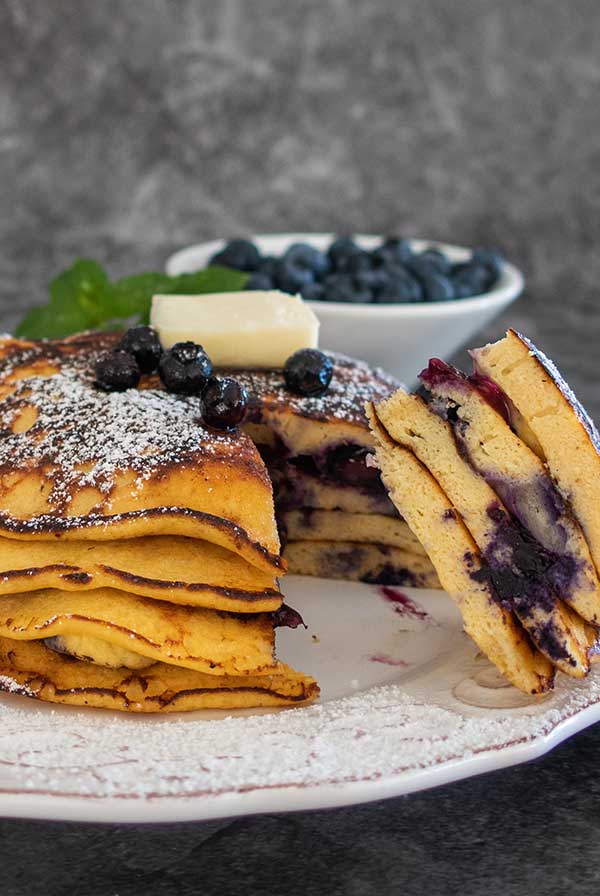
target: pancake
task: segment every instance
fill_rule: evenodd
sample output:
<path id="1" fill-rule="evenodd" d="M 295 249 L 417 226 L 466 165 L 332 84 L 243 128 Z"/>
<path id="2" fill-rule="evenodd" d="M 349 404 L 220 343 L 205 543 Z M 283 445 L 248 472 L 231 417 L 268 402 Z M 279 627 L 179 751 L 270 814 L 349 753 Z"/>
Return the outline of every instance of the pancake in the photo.
<path id="1" fill-rule="evenodd" d="M 146 670 L 135 672 L 122 668 L 115 669 L 98 666 L 56 653 L 39 641 L 16 641 L 0 637 L 0 689 L 49 702 L 133 712 L 171 712 L 204 709 L 226 709 L 294 705 L 309 701 L 318 696 L 318 687 L 313 678 L 298 673 L 281 663 L 275 664 L 268 674 L 237 676 L 208 674 L 158 662 Z"/>
<path id="2" fill-rule="evenodd" d="M 557 486 L 582 528 L 588 543 L 596 568 L 600 572 L 600 436 L 593 422 L 555 366 L 528 338 L 510 329 L 505 337 L 498 342 L 473 351 L 472 356 L 477 370 L 498 385 L 509 399 L 513 425 L 519 435 L 546 464 Z"/>
<path id="3" fill-rule="evenodd" d="M 551 581 L 547 578 L 546 557 L 539 545 L 518 527 L 494 490 L 473 468 L 459 451 L 451 425 L 432 411 L 420 396 L 407 394 L 401 388 L 390 398 L 376 405 L 377 418 L 394 441 L 413 452 L 416 458 L 429 470 L 461 517 L 486 562 L 486 570 L 495 592 L 505 605 L 511 607 L 540 651 L 565 674 L 580 678 L 589 672 L 588 641 L 583 622 L 559 598 Z"/>
<path id="4" fill-rule="evenodd" d="M 394 546 L 358 542 L 299 540 L 287 543 L 284 553 L 290 573 L 328 578 L 361 581 L 374 584 L 399 585 L 424 588 L 440 588 L 439 581 L 429 559 L 421 553 L 413 553 Z"/>
<path id="5" fill-rule="evenodd" d="M 406 523 L 398 518 L 377 514 L 346 513 L 339 511 L 325 511 L 308 508 L 304 510 L 286 512 L 282 514 L 280 520 L 288 542 L 303 540 L 349 541 L 357 543 L 370 543 L 397 547 L 409 552 L 425 556 L 424 550 Z"/>
<path id="6" fill-rule="evenodd" d="M 410 450 L 396 443 L 378 417 L 378 409 L 370 406 L 368 410 L 371 426 L 376 442 L 376 459 L 391 497 L 403 517 L 427 552 L 437 572 L 442 586 L 455 601 L 461 614 L 464 628 L 480 649 L 516 687 L 530 694 L 542 694 L 552 687 L 554 672 L 552 665 L 530 642 L 513 612 L 499 602 L 486 576 L 480 574 L 485 566 L 479 550 L 467 528 L 438 482 Z"/>
<path id="7" fill-rule="evenodd" d="M 268 614 L 236 615 L 199 608 L 177 606 L 161 601 L 134 596 L 104 588 L 86 592 L 73 593 L 47 589 L 23 595 L 4 595 L 0 600 L 0 636 L 11 640 L 26 641 L 72 635 L 96 638 L 148 658 L 210 674 L 240 675 L 270 671 L 274 664 L 274 622 Z"/>
<path id="8" fill-rule="evenodd" d="M 41 588 L 56 588 L 66 591 L 79 591 L 107 587 L 130 593 L 175 603 L 234 612 L 270 612 L 281 605 L 281 595 L 273 571 L 265 571 L 246 562 L 242 557 L 212 543 L 196 539 L 174 536 L 152 536 L 132 539 L 109 541 L 36 540 L 25 545 L 20 540 L 0 537 L 0 595 L 34 591 Z"/>
<path id="9" fill-rule="evenodd" d="M 541 460 L 509 426 L 510 412 L 501 399 L 492 406 L 486 396 L 497 397 L 484 382 L 480 392 L 477 377 L 471 380 L 454 368 L 436 362 L 420 376 L 430 392 L 433 409 L 452 425 L 455 438 L 462 455 L 494 490 L 519 523 L 547 552 L 550 562 L 547 575 L 552 577 L 557 593 L 572 606 L 583 619 L 594 624 L 600 623 L 600 583 L 583 533 L 568 506 L 554 485 Z"/>
<path id="10" fill-rule="evenodd" d="M 249 562 L 264 569 L 279 569 L 279 543 L 274 520 L 272 490 L 268 475 L 252 441 L 244 433 L 209 430 L 200 423 L 201 399 L 170 394 L 157 387 L 158 379 L 146 378 L 141 389 L 107 393 L 94 386 L 94 364 L 97 356 L 115 343 L 116 334 L 88 333 L 66 339 L 32 343 L 7 338 L 0 341 L 0 533 L 10 538 L 52 540 L 57 535 L 70 540 L 111 540 L 151 535 L 182 535 L 205 539 L 239 554 Z"/>

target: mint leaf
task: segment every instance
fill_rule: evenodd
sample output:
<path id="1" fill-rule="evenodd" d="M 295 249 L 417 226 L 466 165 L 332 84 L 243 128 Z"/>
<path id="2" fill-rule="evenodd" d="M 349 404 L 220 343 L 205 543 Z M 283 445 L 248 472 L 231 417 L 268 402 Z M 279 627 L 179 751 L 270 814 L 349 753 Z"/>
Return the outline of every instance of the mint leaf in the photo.
<path id="1" fill-rule="evenodd" d="M 183 274 L 170 278 L 172 286 L 168 292 L 172 294 L 196 294 L 240 291 L 244 289 L 249 276 L 247 273 L 224 267 L 216 266 L 211 266 L 196 272 Z"/>
<path id="2" fill-rule="evenodd" d="M 88 317 L 80 310 L 75 309 L 67 310 L 54 308 L 50 305 L 31 309 L 20 322 L 15 331 L 15 335 L 20 338 L 31 339 L 57 338 L 88 329 L 90 325 Z"/>
<path id="3" fill-rule="evenodd" d="M 152 295 L 168 289 L 172 278 L 165 274 L 156 272 L 149 272 L 121 278 L 112 285 L 112 298 L 115 316 L 121 318 L 128 318 L 139 315 L 143 319 L 149 317 Z"/>
<path id="4" fill-rule="evenodd" d="M 51 281 L 49 289 L 50 293 L 50 306 L 57 312 L 66 315 L 80 316 L 86 320 L 86 326 L 92 327 L 103 321 L 107 316 L 112 314 L 110 294 L 110 282 L 104 270 L 97 262 L 87 259 L 77 259 L 71 267 L 64 271 Z"/>
<path id="5" fill-rule="evenodd" d="M 15 331 L 18 337 L 31 339 L 58 338 L 88 329 L 117 329 L 132 323 L 149 323 L 152 296 L 156 294 L 197 294 L 244 290 L 249 274 L 230 269 L 216 266 L 174 277 L 158 272 L 146 272 L 125 277 L 111 283 L 104 270 L 96 261 L 78 258 L 72 266 L 57 276 L 50 284 L 50 299 L 47 305 L 33 309 L 25 315 Z"/>

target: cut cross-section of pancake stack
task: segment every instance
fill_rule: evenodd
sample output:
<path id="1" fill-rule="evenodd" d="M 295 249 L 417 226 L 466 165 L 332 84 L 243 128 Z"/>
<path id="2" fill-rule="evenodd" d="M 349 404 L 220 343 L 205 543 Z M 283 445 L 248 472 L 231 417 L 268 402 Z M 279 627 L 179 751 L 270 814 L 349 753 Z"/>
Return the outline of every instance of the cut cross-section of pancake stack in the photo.
<path id="1" fill-rule="evenodd" d="M 327 391 L 319 396 L 302 396 L 291 393 L 286 387 L 282 370 L 230 371 L 245 386 L 250 397 L 250 412 L 244 428 L 256 443 L 266 463 L 274 485 L 276 510 L 289 571 L 300 574 L 422 587 L 439 587 L 437 576 L 422 546 L 398 513 L 382 486 L 379 470 L 368 465 L 374 446 L 364 410 L 366 400 L 379 400 L 391 394 L 398 384 L 393 378 L 361 361 L 329 353 L 333 366 L 333 376 Z"/>
<path id="2" fill-rule="evenodd" d="M 115 336 L 95 333 L 60 341 L 28 343 L 6 338 L 0 346 L 0 687 L 50 701 L 140 711 L 163 711 L 293 704 L 311 699 L 319 692 L 315 681 L 275 660 L 274 631 L 278 624 L 299 622 L 299 616 L 283 605 L 277 577 L 283 571 L 269 476 L 249 436 L 239 432 L 209 431 L 199 420 L 200 400 L 166 393 L 149 377 L 139 390 L 105 393 L 94 384 L 94 363 L 98 354 L 115 343 Z"/>
<path id="3" fill-rule="evenodd" d="M 541 693 L 551 688 L 555 668 L 573 677 L 585 676 L 596 651 L 600 613 L 600 439 L 594 425 L 552 363 L 524 337 L 511 330 L 502 341 L 472 352 L 476 372 L 469 377 L 441 361 L 432 361 L 422 374 L 423 396 L 399 389 L 390 398 L 371 404 L 367 410 L 376 442 L 376 458 L 391 499 L 429 554 L 442 585 L 457 601 L 466 631 L 513 684 L 530 693 Z"/>

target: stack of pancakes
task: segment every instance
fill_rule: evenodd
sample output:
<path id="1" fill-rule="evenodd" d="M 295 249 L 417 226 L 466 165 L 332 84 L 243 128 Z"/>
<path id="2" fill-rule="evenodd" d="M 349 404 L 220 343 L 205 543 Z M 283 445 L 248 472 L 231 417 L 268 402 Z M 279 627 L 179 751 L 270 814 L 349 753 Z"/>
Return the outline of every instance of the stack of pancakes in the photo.
<path id="1" fill-rule="evenodd" d="M 199 400 L 167 394 L 152 378 L 126 393 L 106 393 L 94 386 L 94 365 L 98 354 L 115 344 L 115 335 L 91 333 L 60 341 L 29 343 L 7 338 L 0 341 L 0 686 L 49 701 L 141 711 L 164 711 L 299 703 L 319 693 L 315 681 L 275 660 L 274 626 L 294 615 L 283 605 L 277 575 L 283 571 L 269 476 L 251 440 L 244 433 L 208 431 L 199 420 Z"/>
<path id="2" fill-rule="evenodd" d="M 600 593 L 600 439 L 594 425 L 552 363 L 524 337 L 511 330 L 501 342 L 473 352 L 476 373 L 469 377 L 436 360 L 421 375 L 426 397 L 398 390 L 390 398 L 370 405 L 368 411 L 377 446 L 377 461 L 393 502 L 427 550 L 444 588 L 458 601 L 466 631 L 514 685 L 532 694 L 542 693 L 552 686 L 555 668 L 575 678 L 585 676 L 597 651 Z"/>
<path id="3" fill-rule="evenodd" d="M 267 465 L 274 487 L 276 512 L 289 571 L 300 574 L 422 587 L 439 587 L 437 576 L 422 546 L 398 513 L 383 487 L 378 469 L 368 466 L 375 447 L 364 410 L 366 400 L 381 400 L 399 386 L 393 378 L 361 361 L 329 353 L 334 368 L 331 385 L 320 397 L 295 395 L 286 388 L 282 371 L 230 371 L 246 388 L 250 397 L 250 410 L 244 428 L 256 444 Z"/>

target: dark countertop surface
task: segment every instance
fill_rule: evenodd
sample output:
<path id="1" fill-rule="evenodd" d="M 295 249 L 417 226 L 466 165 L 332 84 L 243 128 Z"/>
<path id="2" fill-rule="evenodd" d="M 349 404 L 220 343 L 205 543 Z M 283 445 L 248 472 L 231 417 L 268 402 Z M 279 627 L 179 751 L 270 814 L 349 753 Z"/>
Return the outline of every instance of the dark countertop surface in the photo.
<path id="1" fill-rule="evenodd" d="M 271 0 L 141 0 L 137 3 L 7 0 L 0 9 L 0 326 L 10 330 L 26 307 L 44 300 L 46 281 L 78 255 L 97 258 L 115 275 L 161 265 L 168 252 L 189 242 L 225 235 L 292 230 L 399 232 L 472 245 L 499 245 L 527 274 L 527 292 L 511 312 L 476 339 L 496 338 L 508 322 L 532 336 L 557 362 L 589 411 L 599 415 L 598 365 L 600 238 L 599 150 L 600 6 L 592 0 L 558 3 L 477 0 L 371 0 L 309 0 L 291 5 Z M 584 732 L 535 763 L 387 802 L 340 810 L 153 828 L 2 821 L 0 843 L 3 896 L 203 894 L 463 894 L 493 896 L 599 893 L 600 727 Z"/>

